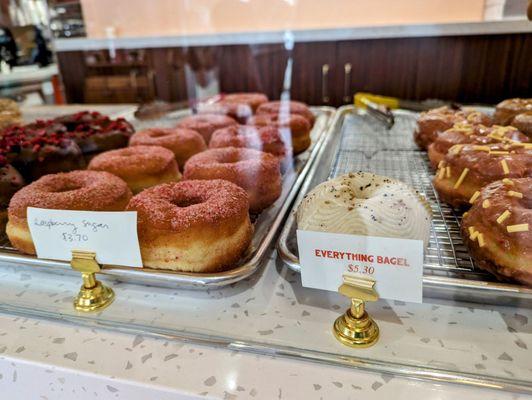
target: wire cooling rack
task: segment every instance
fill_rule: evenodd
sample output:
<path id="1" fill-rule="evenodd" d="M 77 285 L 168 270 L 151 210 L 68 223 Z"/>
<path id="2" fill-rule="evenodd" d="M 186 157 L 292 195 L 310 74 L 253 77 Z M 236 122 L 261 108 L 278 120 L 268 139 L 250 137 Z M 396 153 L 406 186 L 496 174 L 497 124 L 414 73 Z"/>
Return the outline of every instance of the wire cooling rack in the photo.
<path id="1" fill-rule="evenodd" d="M 440 201 L 432 184 L 433 171 L 430 165 L 426 152 L 419 150 L 415 144 L 412 136 L 416 123 L 417 114 L 408 112 L 395 113 L 395 124 L 390 130 L 369 114 L 348 114 L 344 120 L 341 131 L 341 138 L 339 150 L 333 162 L 329 178 L 353 171 L 362 170 L 398 179 L 410 185 L 420 192 L 428 200 L 433 213 L 430 240 L 425 256 L 425 274 L 457 276 L 486 280 L 494 280 L 492 276 L 476 268 L 461 238 L 460 229 L 461 213 Z"/>

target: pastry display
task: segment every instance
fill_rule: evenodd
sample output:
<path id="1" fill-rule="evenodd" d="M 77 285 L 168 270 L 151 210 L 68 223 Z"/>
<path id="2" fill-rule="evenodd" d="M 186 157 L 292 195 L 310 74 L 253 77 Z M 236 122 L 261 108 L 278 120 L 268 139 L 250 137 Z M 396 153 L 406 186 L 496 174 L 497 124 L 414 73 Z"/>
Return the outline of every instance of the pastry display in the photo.
<path id="1" fill-rule="evenodd" d="M 212 135 L 216 130 L 228 127 L 229 126 L 236 126 L 237 122 L 232 118 L 224 115 L 206 114 L 198 114 L 183 118 L 178 122 L 177 126 L 199 132 L 203 137 L 206 144 L 208 144 Z"/>
<path id="2" fill-rule="evenodd" d="M 182 169 L 185 163 L 191 156 L 200 152 L 206 150 L 206 144 L 204 138 L 196 131 L 190 129 L 180 128 L 150 128 L 135 133 L 130 139 L 129 146 L 144 145 L 152 145 L 164 147 L 173 152 L 179 167 Z"/>
<path id="3" fill-rule="evenodd" d="M 112 119 L 95 111 L 84 111 L 73 114 L 65 115 L 54 119 L 53 121 L 66 127 L 65 137 L 73 139 L 80 148 L 87 161 L 95 155 L 101 152 L 125 147 L 128 145 L 129 139 L 134 132 L 133 126 L 123 118 Z"/>
<path id="4" fill-rule="evenodd" d="M 428 156 L 433 167 L 436 167 L 445 156 L 451 147 L 456 151 L 464 144 L 475 144 L 482 145 L 500 143 L 524 142 L 529 142 L 529 138 L 514 127 L 509 126 L 505 127 L 495 125 L 491 127 L 486 127 L 482 125 L 474 125 L 458 123 L 451 128 L 439 134 L 435 140 L 428 146 Z"/>
<path id="5" fill-rule="evenodd" d="M 291 137 L 291 146 L 294 154 L 298 154 L 310 147 L 311 141 L 310 134 L 311 126 L 308 120 L 300 115 L 294 114 L 281 115 L 277 114 L 262 114 L 260 115 L 256 115 L 247 120 L 247 124 L 250 125 L 259 127 L 272 126 L 280 130 L 283 138 L 287 137 Z M 287 134 L 283 133 L 287 130 Z"/>
<path id="6" fill-rule="evenodd" d="M 490 272 L 503 279 L 510 278 L 532 287 L 532 213 L 530 207 L 532 203 L 532 177 L 517 179 L 505 179 L 491 183 L 481 189 L 475 199 L 471 208 L 463 217 L 461 230 L 463 238 L 476 262 L 477 266 Z"/>
<path id="7" fill-rule="evenodd" d="M 22 115 L 17 103 L 10 99 L 4 98 L 0 98 L 0 129 L 16 124 L 20 124 L 22 120 L 21 117 Z"/>
<path id="8" fill-rule="evenodd" d="M 431 210 L 427 203 L 414 189 L 402 182 L 386 177 L 366 172 L 357 172 L 342 175 L 318 185 L 305 196 L 298 208 L 296 217 L 298 229 L 304 230 L 370 236 L 389 237 L 422 240 L 426 248 L 429 240 L 431 220 Z"/>
<path id="9" fill-rule="evenodd" d="M 477 111 L 471 108 L 453 108 L 445 106 L 421 113 L 417 122 L 417 128 L 414 133 L 414 140 L 419 147 L 426 150 L 431 143 L 437 138 L 438 134 L 450 128 L 457 123 L 468 123 L 472 125 L 481 124 L 485 126 L 491 126 L 492 122 L 491 118 L 485 114 Z"/>
<path id="10" fill-rule="evenodd" d="M 237 125 L 215 131 L 209 144 L 209 148 L 237 147 L 244 148 L 249 148 L 263 151 L 281 158 L 285 157 L 288 153 L 287 146 L 281 137 L 279 129 L 272 126 L 267 126 L 259 128 L 246 125 Z"/>
<path id="11" fill-rule="evenodd" d="M 184 174 L 185 179 L 192 180 L 202 180 L 223 179 L 232 182 L 241 187 L 246 191 L 249 197 L 250 212 L 259 212 L 273 204 L 276 199 L 280 196 L 282 187 L 281 183 L 280 162 L 278 158 L 268 153 L 252 149 L 228 147 L 207 150 L 190 158 L 185 165 Z"/>
<path id="12" fill-rule="evenodd" d="M 516 116 L 525 112 L 532 111 L 532 98 L 522 99 L 524 98 L 514 98 L 512 99 L 507 99 L 501 102 L 496 106 L 494 116 L 494 122 L 499 125 L 512 125 L 513 121 Z"/>
<path id="13" fill-rule="evenodd" d="M 35 254 L 35 248 L 30 233 L 27 221 L 27 207 L 52 209 L 98 211 L 123 211 L 131 198 L 132 194 L 126 183 L 116 176 L 106 172 L 96 171 L 73 171 L 71 172 L 46 175 L 16 192 L 9 203 L 8 214 L 8 220 L 6 232 L 12 245 L 21 252 L 29 254 Z"/>
<path id="14" fill-rule="evenodd" d="M 438 192 L 440 199 L 455 207 L 472 205 L 483 187 L 492 182 L 506 178 L 512 179 L 530 177 L 532 176 L 532 143 L 516 143 L 511 144 L 476 145 L 468 144 L 459 147 L 451 148 L 440 164 L 433 181 L 434 186 Z"/>
<path id="15" fill-rule="evenodd" d="M 513 120 L 512 122 L 512 126 L 513 126 L 522 132 L 530 138 L 532 139 L 532 111 L 528 111 L 517 115 Z"/>
<path id="16" fill-rule="evenodd" d="M 126 148 L 104 152 L 94 157 L 88 165 L 88 169 L 96 171 L 105 171 L 117 176 L 125 181 L 133 193 L 138 193 L 145 189 L 162 183 L 177 182 L 182 178 L 173 152 L 161 146 L 147 146 L 139 145 Z"/>
<path id="17" fill-rule="evenodd" d="M 288 115 L 292 114 L 296 114 L 301 116 L 305 118 L 309 123 L 312 128 L 315 121 L 315 117 L 313 113 L 307 105 L 301 102 L 285 100 L 280 101 L 273 101 L 265 103 L 258 107 L 256 114 L 259 115 L 267 114 L 272 115 L 278 115 L 282 119 L 287 118 Z"/>
<path id="18" fill-rule="evenodd" d="M 145 267 L 178 271 L 207 272 L 219 271 L 230 267 L 241 258 L 250 244 L 252 236 L 252 228 L 248 212 L 249 203 L 245 191 L 233 183 L 223 180 L 192 180 L 176 183 L 164 184 L 148 189 L 133 197 L 126 209 L 138 212 L 138 232 L 142 258 Z"/>

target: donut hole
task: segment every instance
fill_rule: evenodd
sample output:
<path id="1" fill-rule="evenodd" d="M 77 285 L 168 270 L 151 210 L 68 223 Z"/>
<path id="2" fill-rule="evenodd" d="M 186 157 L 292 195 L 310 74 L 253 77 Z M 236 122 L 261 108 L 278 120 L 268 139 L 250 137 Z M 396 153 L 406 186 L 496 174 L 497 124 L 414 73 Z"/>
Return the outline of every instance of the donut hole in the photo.
<path id="1" fill-rule="evenodd" d="M 228 157 L 224 159 L 218 161 L 218 163 L 223 164 L 232 164 L 241 161 L 241 160 L 237 155 L 233 155 L 235 156 Z"/>
<path id="2" fill-rule="evenodd" d="M 161 129 L 155 129 L 150 131 L 150 137 L 154 138 L 158 138 L 162 137 L 170 135 L 169 134 L 169 132 Z"/>
<path id="3" fill-rule="evenodd" d="M 82 185 L 78 183 L 74 182 L 65 182 L 62 186 L 55 188 L 54 187 L 51 191 L 54 193 L 60 193 L 78 190 L 82 188 Z"/>
<path id="4" fill-rule="evenodd" d="M 185 198 L 175 199 L 171 201 L 172 204 L 178 207 L 183 208 L 189 207 L 194 205 L 203 203 L 202 199 L 198 197 L 189 197 Z"/>

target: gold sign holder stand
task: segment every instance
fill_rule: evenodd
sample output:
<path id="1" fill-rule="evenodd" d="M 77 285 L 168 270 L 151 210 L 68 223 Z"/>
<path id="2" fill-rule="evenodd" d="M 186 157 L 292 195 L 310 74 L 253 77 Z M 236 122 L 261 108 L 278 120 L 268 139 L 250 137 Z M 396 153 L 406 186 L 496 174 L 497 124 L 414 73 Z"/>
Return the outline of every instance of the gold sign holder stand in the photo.
<path id="1" fill-rule="evenodd" d="M 339 293 L 351 299 L 351 307 L 343 315 L 336 319 L 333 328 L 333 333 L 338 340 L 345 345 L 357 348 L 362 348 L 371 346 L 377 342 L 379 337 L 379 329 L 376 323 L 368 314 L 365 310 L 365 301 L 377 301 L 379 298 L 377 291 L 374 287 L 375 281 L 356 277 L 348 275 L 343 275 L 343 283 L 339 288 Z"/>
<path id="2" fill-rule="evenodd" d="M 73 250 L 71 264 L 72 269 L 81 272 L 83 281 L 80 291 L 74 300 L 73 304 L 76 310 L 85 312 L 98 311 L 108 306 L 114 299 L 115 295 L 112 289 L 104 285 L 96 279 L 95 274 L 101 270 L 101 267 L 96 260 L 96 253 L 87 251 Z"/>

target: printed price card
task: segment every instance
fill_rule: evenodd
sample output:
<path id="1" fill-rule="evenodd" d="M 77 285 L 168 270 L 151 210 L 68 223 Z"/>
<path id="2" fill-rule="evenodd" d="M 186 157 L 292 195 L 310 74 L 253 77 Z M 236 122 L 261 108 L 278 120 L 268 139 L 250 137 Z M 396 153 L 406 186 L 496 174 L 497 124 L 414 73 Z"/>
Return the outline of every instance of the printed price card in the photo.
<path id="1" fill-rule="evenodd" d="M 42 209 L 29 207 L 27 211 L 27 218 L 30 231 L 39 258 L 52 259 L 70 261 L 72 257 L 71 250 L 82 250 L 95 252 L 98 263 L 135 267 L 142 267 L 142 263 L 137 233 L 137 212 L 98 212 Z"/>
<path id="2" fill-rule="evenodd" d="M 313 288 L 336 291 L 342 283 L 342 274 L 352 274 L 362 277 L 370 278 L 376 281 L 376 290 L 381 298 L 421 303 L 422 299 L 423 241 L 417 240 L 364 236 L 297 230 L 297 236 L 303 286 Z"/>

